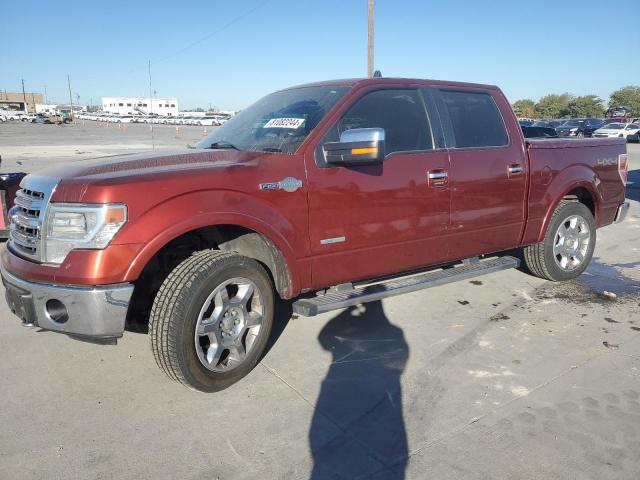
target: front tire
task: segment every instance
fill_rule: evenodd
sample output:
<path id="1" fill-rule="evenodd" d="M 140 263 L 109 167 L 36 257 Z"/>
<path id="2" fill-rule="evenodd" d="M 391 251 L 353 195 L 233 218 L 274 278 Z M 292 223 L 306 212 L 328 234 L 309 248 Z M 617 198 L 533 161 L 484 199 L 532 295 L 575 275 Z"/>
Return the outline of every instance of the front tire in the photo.
<path id="1" fill-rule="evenodd" d="M 590 210 L 583 204 L 576 201 L 563 200 L 558 204 L 550 221 L 543 242 L 525 247 L 523 256 L 528 269 L 533 275 L 552 281 L 563 281 L 575 278 L 582 274 L 587 267 L 592 257 L 596 241 L 596 235 L 595 220 Z"/>
<path id="2" fill-rule="evenodd" d="M 178 265 L 166 278 L 156 296 L 151 310 L 149 330 L 152 350 L 157 363 L 167 376 L 193 389 L 206 392 L 218 391 L 228 387 L 248 374 L 258 362 L 264 352 L 273 322 L 274 306 L 274 295 L 271 280 L 264 268 L 255 260 L 233 253 L 228 253 L 215 250 L 205 250 L 196 253 Z"/>

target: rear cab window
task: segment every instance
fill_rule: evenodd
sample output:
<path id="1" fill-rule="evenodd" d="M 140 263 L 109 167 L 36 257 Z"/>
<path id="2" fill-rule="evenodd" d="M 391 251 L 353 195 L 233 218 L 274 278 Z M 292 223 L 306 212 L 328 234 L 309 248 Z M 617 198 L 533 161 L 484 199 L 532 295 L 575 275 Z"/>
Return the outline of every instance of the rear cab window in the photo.
<path id="1" fill-rule="evenodd" d="M 449 121 L 445 128 L 449 132 L 447 143 L 449 148 L 466 149 L 489 148 L 497 148 L 509 146 L 509 138 L 503 117 L 490 92 L 483 92 L 449 89 L 440 89 L 438 93 L 441 101 L 439 104 L 440 108 L 445 110 L 445 118 L 448 114 Z"/>

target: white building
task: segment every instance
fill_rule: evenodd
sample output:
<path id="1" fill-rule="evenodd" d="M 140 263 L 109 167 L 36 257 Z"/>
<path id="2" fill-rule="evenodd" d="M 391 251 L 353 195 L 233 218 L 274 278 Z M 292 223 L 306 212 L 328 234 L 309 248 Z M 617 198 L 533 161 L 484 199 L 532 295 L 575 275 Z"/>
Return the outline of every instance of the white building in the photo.
<path id="1" fill-rule="evenodd" d="M 102 97 L 102 111 L 115 114 L 122 114 L 122 115 L 139 113 L 148 114 L 168 115 L 173 116 L 178 114 L 179 108 L 177 98 L 136 98 L 114 97 Z"/>

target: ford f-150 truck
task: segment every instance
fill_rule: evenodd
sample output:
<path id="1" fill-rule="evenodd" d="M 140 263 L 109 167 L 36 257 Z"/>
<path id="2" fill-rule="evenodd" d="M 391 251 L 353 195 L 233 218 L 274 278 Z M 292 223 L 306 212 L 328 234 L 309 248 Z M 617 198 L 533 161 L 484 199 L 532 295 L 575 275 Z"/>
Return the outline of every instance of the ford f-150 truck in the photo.
<path id="1" fill-rule="evenodd" d="M 169 377 L 202 392 L 223 389 L 250 372 L 263 354 L 272 325 L 276 298 L 292 299 L 293 313 L 306 316 L 520 265 L 517 257 L 498 253 L 520 247 L 529 272 L 555 282 L 580 276 L 591 259 L 598 228 L 625 218 L 626 145 L 621 139 L 524 139 L 516 117 L 501 91 L 494 86 L 425 80 L 378 78 L 322 82 L 276 91 L 247 108 L 190 149 L 120 156 L 48 168 L 24 178 L 10 217 L 10 238 L 0 253 L 2 277 L 9 306 L 22 322 L 82 339 L 114 343 L 131 326 L 146 325 L 157 364 Z"/>

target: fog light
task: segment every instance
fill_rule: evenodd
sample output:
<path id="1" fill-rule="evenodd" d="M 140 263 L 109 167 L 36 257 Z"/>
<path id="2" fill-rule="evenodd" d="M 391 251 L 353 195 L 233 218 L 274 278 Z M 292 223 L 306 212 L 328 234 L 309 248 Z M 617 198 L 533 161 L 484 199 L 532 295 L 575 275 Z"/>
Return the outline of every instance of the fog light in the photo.
<path id="1" fill-rule="evenodd" d="M 46 312 L 49 319 L 56 323 L 65 323 L 68 319 L 68 313 L 66 308 L 64 304 L 60 301 L 56 299 L 51 299 L 46 302 Z"/>

